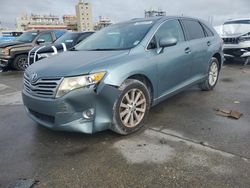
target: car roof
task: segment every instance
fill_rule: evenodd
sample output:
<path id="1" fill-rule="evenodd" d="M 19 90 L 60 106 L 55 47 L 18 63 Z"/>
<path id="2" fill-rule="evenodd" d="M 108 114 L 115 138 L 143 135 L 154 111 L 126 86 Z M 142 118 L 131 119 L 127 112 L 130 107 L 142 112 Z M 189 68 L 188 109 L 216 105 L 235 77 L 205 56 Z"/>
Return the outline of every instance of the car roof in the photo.
<path id="1" fill-rule="evenodd" d="M 151 21 L 155 22 L 159 21 L 163 21 L 169 19 L 190 19 L 203 21 L 201 19 L 192 17 L 182 16 L 176 16 L 172 15 L 174 16 L 159 16 L 147 18 L 135 18 L 130 20 L 126 22 L 121 22 L 124 23 L 131 23 L 136 22 Z"/>
<path id="2" fill-rule="evenodd" d="M 236 21 L 246 21 L 250 20 L 250 18 L 239 18 L 235 19 L 230 19 L 225 22 Z"/>

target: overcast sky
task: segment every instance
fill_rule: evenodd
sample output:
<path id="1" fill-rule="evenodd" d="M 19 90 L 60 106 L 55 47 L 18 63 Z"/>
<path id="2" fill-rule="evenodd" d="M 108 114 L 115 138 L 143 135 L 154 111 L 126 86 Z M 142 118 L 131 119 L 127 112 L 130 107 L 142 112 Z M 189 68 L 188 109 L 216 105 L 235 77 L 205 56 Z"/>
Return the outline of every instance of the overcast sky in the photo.
<path id="1" fill-rule="evenodd" d="M 93 6 L 93 11 L 94 21 L 96 21 L 100 15 L 106 16 L 115 22 L 127 20 L 133 18 L 144 17 L 144 10 L 151 8 L 151 7 L 156 9 L 160 8 L 166 11 L 168 15 L 182 15 L 197 17 L 207 20 L 212 16 L 214 20 L 213 24 L 216 25 L 220 24 L 227 19 L 245 17 L 250 17 L 250 0 L 180 0 L 88 0 Z M 23 13 L 48 14 L 52 14 L 61 16 L 64 14 L 75 14 L 75 6 L 79 0 L 0 0 L 0 20 L 3 26 L 15 27 L 15 19 Z"/>

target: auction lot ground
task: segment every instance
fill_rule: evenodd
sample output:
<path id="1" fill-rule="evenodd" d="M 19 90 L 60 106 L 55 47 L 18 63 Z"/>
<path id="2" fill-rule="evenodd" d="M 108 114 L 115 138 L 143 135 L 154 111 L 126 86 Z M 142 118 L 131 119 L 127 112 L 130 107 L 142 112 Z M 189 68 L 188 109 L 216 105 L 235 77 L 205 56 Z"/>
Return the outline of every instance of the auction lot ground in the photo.
<path id="1" fill-rule="evenodd" d="M 233 65 L 226 65 L 223 69 L 220 80 L 214 91 L 210 92 L 202 92 L 195 87 L 167 100 L 159 105 L 151 109 L 145 129 L 135 134 L 126 137 L 117 135 L 109 131 L 91 135 L 61 132 L 55 132 L 39 126 L 26 116 L 21 100 L 22 74 L 16 72 L 0 73 L 0 187 L 7 187 L 22 178 L 35 179 L 40 181 L 35 187 L 150 187 L 250 187 L 250 68 Z M 237 110 L 245 114 L 241 119 L 235 120 L 216 115 L 212 108 L 225 108 L 231 110 Z"/>

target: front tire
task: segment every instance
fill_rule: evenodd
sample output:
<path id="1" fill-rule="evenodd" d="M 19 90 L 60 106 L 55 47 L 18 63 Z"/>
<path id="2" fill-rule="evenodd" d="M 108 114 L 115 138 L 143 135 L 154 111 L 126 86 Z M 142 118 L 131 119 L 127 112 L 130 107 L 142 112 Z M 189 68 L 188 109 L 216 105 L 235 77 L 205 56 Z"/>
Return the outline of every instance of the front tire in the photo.
<path id="1" fill-rule="evenodd" d="M 145 85 L 145 84 L 140 81 L 131 79 L 128 79 L 123 83 L 119 89 L 123 91 L 121 93 L 114 105 L 113 112 L 113 119 L 112 130 L 117 133 L 123 135 L 127 135 L 137 131 L 143 126 L 143 123 L 148 113 L 150 106 L 150 95 L 148 89 Z"/>
<path id="2" fill-rule="evenodd" d="M 14 59 L 13 64 L 13 68 L 19 71 L 23 71 L 27 69 L 28 65 L 28 56 L 24 54 L 23 55 L 19 55 Z"/>
<path id="3" fill-rule="evenodd" d="M 204 82 L 200 84 L 200 88 L 205 91 L 208 91 L 213 90 L 217 83 L 218 82 L 219 74 L 220 69 L 218 60 L 216 58 L 212 58 L 210 62 L 210 64 L 208 72 L 207 78 Z"/>

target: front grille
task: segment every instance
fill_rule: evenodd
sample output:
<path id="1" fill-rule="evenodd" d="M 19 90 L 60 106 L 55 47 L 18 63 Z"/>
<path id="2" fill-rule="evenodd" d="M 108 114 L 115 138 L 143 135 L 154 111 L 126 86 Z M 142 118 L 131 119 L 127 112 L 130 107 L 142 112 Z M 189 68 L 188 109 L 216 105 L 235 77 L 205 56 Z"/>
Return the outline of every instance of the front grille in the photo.
<path id="1" fill-rule="evenodd" d="M 224 44 L 238 44 L 239 42 L 239 38 L 223 38 Z"/>
<path id="2" fill-rule="evenodd" d="M 29 76 L 25 74 L 24 75 L 24 90 L 31 95 L 43 98 L 55 98 L 56 93 L 57 89 L 63 78 L 41 78 L 34 82 L 32 82 Z"/>

